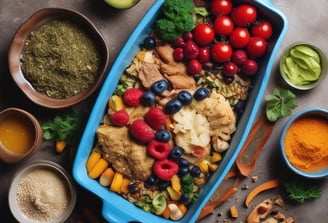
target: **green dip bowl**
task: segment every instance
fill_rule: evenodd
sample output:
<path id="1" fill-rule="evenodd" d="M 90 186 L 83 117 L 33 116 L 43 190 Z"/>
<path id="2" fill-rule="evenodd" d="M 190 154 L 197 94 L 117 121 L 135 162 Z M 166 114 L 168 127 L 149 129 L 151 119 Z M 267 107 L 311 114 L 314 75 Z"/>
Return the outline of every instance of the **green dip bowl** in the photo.
<path id="1" fill-rule="evenodd" d="M 280 59 L 280 71 L 282 79 L 290 86 L 295 89 L 300 90 L 308 90 L 312 89 L 317 86 L 324 81 L 327 75 L 327 55 L 318 47 L 311 43 L 301 42 L 297 42 L 290 45 L 284 50 Z"/>

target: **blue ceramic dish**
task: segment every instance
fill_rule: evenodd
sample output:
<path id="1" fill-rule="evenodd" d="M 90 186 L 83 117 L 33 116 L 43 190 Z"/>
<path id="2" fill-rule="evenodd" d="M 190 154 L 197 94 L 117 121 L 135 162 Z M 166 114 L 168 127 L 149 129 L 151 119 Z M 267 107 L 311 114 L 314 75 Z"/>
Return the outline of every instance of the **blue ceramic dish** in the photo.
<path id="1" fill-rule="evenodd" d="M 286 134 L 289 128 L 297 119 L 308 116 L 315 116 L 324 118 L 328 120 L 328 110 L 323 109 L 319 108 L 307 108 L 295 114 L 288 120 L 283 129 L 280 140 L 280 147 L 283 159 L 284 159 L 288 167 L 297 174 L 308 178 L 321 178 L 327 176 L 328 176 L 328 165 L 327 167 L 323 169 L 318 171 L 308 172 L 303 171 L 293 166 L 289 161 L 287 156 L 285 152 L 284 145 Z"/>
<path id="2" fill-rule="evenodd" d="M 152 31 L 153 25 L 159 15 L 164 0 L 157 0 L 137 26 L 121 51 L 108 74 L 96 101 L 80 143 L 74 163 L 73 171 L 73 175 L 75 179 L 80 185 L 96 195 L 103 201 L 102 215 L 107 221 L 112 223 L 119 222 L 173 222 L 173 221 L 145 212 L 117 194 L 112 192 L 107 188 L 100 185 L 97 180 L 94 180 L 88 177 L 86 169 L 86 162 L 95 141 L 95 133 L 105 113 L 107 103 L 121 77 L 116 74 L 122 74 L 124 70 L 131 62 L 133 58 L 140 49 L 139 47 L 143 40 Z M 265 18 L 272 23 L 274 31 L 272 38 L 268 46 L 268 53 L 264 56 L 258 77 L 254 81 L 244 113 L 238 123 L 237 129 L 230 143 L 230 148 L 226 153 L 218 169 L 203 188 L 198 200 L 190 206 L 186 215 L 180 220 L 175 222 L 195 222 L 202 209 L 222 181 L 234 162 L 249 133 L 263 96 L 269 79 L 273 63 L 281 42 L 287 31 L 287 21 L 284 15 L 274 7 L 270 0 L 244 0 L 240 3 L 248 3 L 254 5 L 263 18 Z"/>

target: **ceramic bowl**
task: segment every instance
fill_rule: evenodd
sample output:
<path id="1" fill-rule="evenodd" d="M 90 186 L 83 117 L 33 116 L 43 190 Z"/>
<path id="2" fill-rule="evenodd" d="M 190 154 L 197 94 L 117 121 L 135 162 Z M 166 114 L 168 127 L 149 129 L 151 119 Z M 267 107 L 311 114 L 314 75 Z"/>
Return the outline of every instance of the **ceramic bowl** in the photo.
<path id="1" fill-rule="evenodd" d="M 281 76 L 285 83 L 286 83 L 293 88 L 299 90 L 309 90 L 314 88 L 320 84 L 324 81 L 327 75 L 327 64 L 328 64 L 327 60 L 327 56 L 323 50 L 311 43 L 303 42 L 297 42 L 290 45 L 284 50 L 280 59 L 279 67 Z M 294 83 L 293 82 L 288 76 L 285 71 L 283 67 L 284 63 L 286 62 L 286 58 L 290 55 L 290 51 L 296 47 L 298 46 L 305 46 L 310 48 L 314 50 L 319 55 L 320 61 L 321 71 L 320 75 L 318 79 L 309 83 L 305 85 L 298 85 Z"/>
<path id="2" fill-rule="evenodd" d="M 41 147 L 43 140 L 43 133 L 42 128 L 39 122 L 33 115 L 26 111 L 21 109 L 11 107 L 13 108 L 8 108 L 0 112 L 0 159 L 7 163 L 14 163 L 26 160 L 32 157 Z"/>
<path id="3" fill-rule="evenodd" d="M 58 164 L 51 161 L 45 160 L 37 160 L 27 164 L 20 168 L 14 176 L 11 183 L 9 191 L 8 196 L 9 205 L 11 212 L 18 222 L 32 223 L 37 222 L 43 222 L 41 221 L 37 221 L 29 217 L 30 215 L 22 211 L 21 204 L 18 204 L 17 197 L 17 191 L 24 191 L 20 188 L 20 185 L 27 176 L 35 171 L 41 170 L 51 174 L 51 176 L 57 176 L 50 179 L 60 179 L 64 186 L 59 186 L 57 187 L 64 188 L 63 191 L 66 191 L 67 197 L 67 205 L 65 209 L 54 218 L 47 218 L 49 219 L 48 223 L 60 223 L 64 222 L 69 217 L 73 210 L 75 206 L 76 202 L 76 192 L 75 185 L 72 179 L 68 173 L 63 167 Z M 40 189 L 41 193 L 40 194 L 41 198 L 54 197 L 57 190 L 50 190 L 50 184 L 46 189 L 41 186 L 45 185 L 40 181 L 41 188 Z M 44 204 L 38 206 L 45 208 L 48 203 L 41 201 Z M 35 181 L 37 182 L 38 178 L 34 174 Z M 53 194 L 48 191 L 55 191 Z M 44 176 L 44 174 L 40 175 L 38 176 Z M 20 193 L 24 195 L 25 197 L 24 193 Z M 29 183 L 33 185 L 33 183 Z"/>
<path id="4" fill-rule="evenodd" d="M 312 117 L 318 117 L 322 118 L 328 122 L 328 110 L 323 109 L 319 108 L 309 108 L 302 110 L 292 116 L 286 123 L 283 129 L 280 139 L 280 148 L 282 156 L 285 162 L 290 169 L 297 174 L 308 178 L 319 178 L 323 177 L 328 176 L 328 163 L 325 168 L 316 171 L 312 171 L 312 172 L 302 170 L 291 163 L 286 153 L 285 148 L 285 143 L 286 135 L 288 131 L 291 126 L 295 121 L 305 117 L 311 116 Z"/>
<path id="5" fill-rule="evenodd" d="M 105 40 L 101 33 L 97 29 L 93 23 L 85 16 L 75 11 L 67 9 L 57 8 L 44 8 L 34 14 L 24 23 L 18 29 L 14 37 L 9 50 L 9 66 L 12 77 L 18 86 L 30 100 L 39 105 L 49 108 L 62 108 L 71 106 L 80 102 L 92 94 L 101 84 L 108 70 L 109 64 L 109 49 Z M 87 32 L 92 40 L 97 44 L 101 55 L 101 63 L 95 80 L 85 91 L 64 99 L 57 99 L 49 97 L 37 91 L 27 79 L 25 78 L 21 68 L 21 60 L 24 49 L 25 41 L 28 39 L 31 32 L 36 30 L 41 26 L 50 21 L 58 18 L 70 20 L 79 26 Z"/>
<path id="6" fill-rule="evenodd" d="M 197 200 L 192 205 L 188 206 L 188 210 L 186 214 L 182 219 L 175 221 L 163 218 L 142 210 L 116 193 L 112 192 L 106 187 L 101 186 L 98 181 L 89 177 L 85 166 L 96 139 L 96 131 L 102 121 L 107 108 L 108 101 L 112 95 L 121 77 L 116 74 L 122 74 L 127 66 L 130 64 L 134 57 L 140 50 L 140 46 L 144 40 L 152 31 L 156 20 L 161 13 L 160 9 L 165 0 L 157 0 L 148 11 L 140 22 L 136 27 L 111 67 L 110 71 L 105 80 L 91 113 L 74 160 L 73 173 L 74 178 L 80 185 L 99 197 L 103 202 L 103 208 L 102 212 L 105 220 L 109 222 L 169 222 L 196 222 L 202 208 L 212 196 L 233 164 L 248 135 L 258 110 L 269 79 L 274 59 L 283 38 L 287 30 L 287 22 L 284 16 L 277 10 L 261 0 L 244 0 L 239 2 L 253 4 L 265 18 L 272 22 L 275 31 L 268 46 L 268 50 L 263 59 L 258 73 L 261 74 L 256 77 L 243 114 L 238 123 L 237 130 L 234 134 L 230 144 L 230 149 L 227 150 L 218 168 L 204 187 Z"/>

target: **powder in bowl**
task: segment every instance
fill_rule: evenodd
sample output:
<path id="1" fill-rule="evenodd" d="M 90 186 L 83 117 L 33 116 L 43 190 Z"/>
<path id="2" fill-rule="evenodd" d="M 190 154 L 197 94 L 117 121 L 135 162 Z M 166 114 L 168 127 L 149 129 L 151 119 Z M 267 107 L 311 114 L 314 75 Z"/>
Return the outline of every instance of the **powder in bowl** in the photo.
<path id="1" fill-rule="evenodd" d="M 328 147 L 327 143 L 328 133 L 328 120 L 324 118 L 315 116 L 305 116 L 307 117 L 302 117 L 294 121 L 289 128 L 286 133 L 284 143 L 284 147 L 286 155 L 291 164 L 295 167 L 303 171 L 308 172 L 317 171 L 322 169 L 328 166 Z"/>
<path id="2" fill-rule="evenodd" d="M 15 177 L 11 185 L 9 193 L 9 202 L 10 210 L 18 221 L 27 223 L 34 222 L 49 222 L 53 223 L 58 222 L 64 222 L 73 210 L 76 202 L 76 196 L 72 181 L 67 172 L 62 167 L 55 163 L 48 161 L 38 161 L 22 168 L 22 169 Z"/>

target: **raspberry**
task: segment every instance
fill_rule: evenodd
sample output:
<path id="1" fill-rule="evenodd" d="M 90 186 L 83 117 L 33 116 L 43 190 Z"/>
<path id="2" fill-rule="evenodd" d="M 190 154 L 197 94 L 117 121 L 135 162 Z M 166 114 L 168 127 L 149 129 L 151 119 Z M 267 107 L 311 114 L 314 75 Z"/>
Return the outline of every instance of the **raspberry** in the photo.
<path id="1" fill-rule="evenodd" d="M 137 88 L 130 88 L 126 90 L 123 96 L 124 103 L 129 106 L 136 107 L 141 103 L 141 98 L 143 94 L 143 91 Z"/>
<path id="2" fill-rule="evenodd" d="M 178 173 L 179 167 L 177 163 L 171 160 L 165 159 L 163 160 L 159 160 L 155 161 L 153 166 L 153 170 L 157 177 L 162 180 L 171 180 L 171 179 L 174 175 Z"/>
<path id="3" fill-rule="evenodd" d="M 164 112 L 161 108 L 157 107 L 151 107 L 147 113 L 146 112 L 145 119 L 146 121 L 149 125 L 151 127 L 155 130 L 159 130 L 160 129 L 165 125 L 166 121 L 166 116 Z"/>
<path id="4" fill-rule="evenodd" d="M 157 159 L 158 160 L 162 160 L 167 158 L 171 150 L 170 144 L 166 142 L 162 142 L 155 140 L 153 140 L 148 144 L 147 149 L 148 154 Z"/>
<path id="5" fill-rule="evenodd" d="M 143 120 L 141 119 L 137 119 L 131 124 L 130 129 L 129 129 L 132 136 L 136 139 L 143 143 L 147 143 L 154 139 L 154 133 L 150 126 Z"/>
<path id="6" fill-rule="evenodd" d="M 120 110 L 110 115 L 110 120 L 112 124 L 119 127 L 126 126 L 128 124 L 129 120 L 129 115 L 125 109 L 121 109 L 123 110 Z"/>

